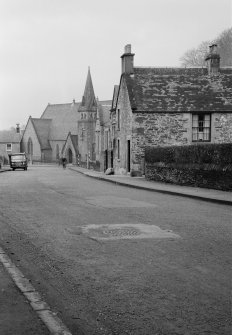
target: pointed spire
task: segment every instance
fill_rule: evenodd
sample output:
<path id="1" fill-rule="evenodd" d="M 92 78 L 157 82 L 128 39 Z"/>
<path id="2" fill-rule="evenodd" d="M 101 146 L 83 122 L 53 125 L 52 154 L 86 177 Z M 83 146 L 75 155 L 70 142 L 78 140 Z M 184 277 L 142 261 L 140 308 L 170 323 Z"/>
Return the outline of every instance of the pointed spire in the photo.
<path id="1" fill-rule="evenodd" d="M 92 80 L 90 72 L 90 67 L 88 67 L 88 71 L 86 83 L 84 93 L 82 100 L 82 106 L 86 108 L 87 110 L 94 106 L 96 106 L 96 100 L 93 87 Z"/>

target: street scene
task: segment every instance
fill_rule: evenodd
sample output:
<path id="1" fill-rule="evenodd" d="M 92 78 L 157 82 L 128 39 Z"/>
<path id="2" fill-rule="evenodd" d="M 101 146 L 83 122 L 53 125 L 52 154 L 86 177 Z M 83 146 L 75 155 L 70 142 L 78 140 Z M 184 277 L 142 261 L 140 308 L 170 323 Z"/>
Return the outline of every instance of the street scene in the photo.
<path id="1" fill-rule="evenodd" d="M 0 173 L 1 230 L 0 244 L 10 258 L 50 307 L 54 314 L 62 320 L 71 334 L 184 334 L 230 334 L 231 206 L 219 202 L 217 203 L 123 186 L 87 176 L 74 169 L 52 165 L 42 166 L 29 166 L 28 171 L 19 170 Z M 15 312 L 15 321 L 9 326 L 9 316 L 3 305 L 4 290 L 1 290 L 0 311 L 5 311 L 5 320 L 1 319 L 1 334 L 48 334 L 34 310 L 29 316 L 30 328 L 26 319 L 28 304 L 15 301 L 16 306 L 9 308 L 9 312 Z M 22 307 L 25 322 L 16 311 L 17 303 Z"/>
<path id="2" fill-rule="evenodd" d="M 0 310 L 0 335 L 232 335 L 231 297 L 232 199 L 232 0 L 100 0 L 96 1 L 58 0 L 0 0 Z"/>

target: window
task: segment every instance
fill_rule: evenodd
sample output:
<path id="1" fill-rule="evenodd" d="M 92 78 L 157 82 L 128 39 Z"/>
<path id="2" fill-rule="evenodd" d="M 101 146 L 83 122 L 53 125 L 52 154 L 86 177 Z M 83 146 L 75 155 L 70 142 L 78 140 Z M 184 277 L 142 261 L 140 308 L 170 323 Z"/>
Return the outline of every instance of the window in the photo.
<path id="1" fill-rule="evenodd" d="M 120 159 L 120 141 L 118 138 L 117 142 L 118 146 L 117 144 L 118 150 L 118 157 L 116 158 Z"/>
<path id="2" fill-rule="evenodd" d="M 210 141 L 211 137 L 211 119 L 210 114 L 194 114 L 192 117 L 192 141 L 198 141 L 196 142 L 203 141 Z"/>
<path id="3" fill-rule="evenodd" d="M 12 144 L 11 143 L 7 143 L 6 146 L 6 151 L 12 151 Z"/>
<path id="4" fill-rule="evenodd" d="M 120 109 L 118 109 L 118 120 L 117 118 L 118 122 L 118 130 L 120 130 Z"/>

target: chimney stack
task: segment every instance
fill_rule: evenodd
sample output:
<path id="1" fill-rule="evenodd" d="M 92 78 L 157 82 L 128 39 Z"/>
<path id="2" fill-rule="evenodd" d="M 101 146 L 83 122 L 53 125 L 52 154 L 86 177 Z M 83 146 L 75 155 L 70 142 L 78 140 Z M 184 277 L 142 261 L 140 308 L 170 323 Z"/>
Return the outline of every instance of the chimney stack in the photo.
<path id="1" fill-rule="evenodd" d="M 127 44 L 124 49 L 124 53 L 121 57 L 122 61 L 122 74 L 124 73 L 129 74 L 133 74 L 134 72 L 134 55 L 135 54 L 131 53 L 131 44 Z"/>
<path id="2" fill-rule="evenodd" d="M 208 70 L 208 74 L 216 74 L 219 72 L 220 64 L 220 56 L 218 53 L 217 48 L 217 44 L 213 44 L 209 46 L 209 54 L 207 55 L 205 59 L 207 66 Z"/>
<path id="3" fill-rule="evenodd" d="M 20 125 L 18 124 L 16 124 L 16 133 L 20 133 Z"/>

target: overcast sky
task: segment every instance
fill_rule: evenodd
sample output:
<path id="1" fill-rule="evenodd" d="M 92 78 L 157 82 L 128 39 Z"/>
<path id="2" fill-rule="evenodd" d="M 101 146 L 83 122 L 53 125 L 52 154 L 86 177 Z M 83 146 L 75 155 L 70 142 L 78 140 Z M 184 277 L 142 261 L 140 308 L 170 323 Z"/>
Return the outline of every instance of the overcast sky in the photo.
<path id="1" fill-rule="evenodd" d="M 224 30 L 232 26 L 232 0 L 0 0 L 0 130 L 9 128 L 17 123 L 26 124 L 29 116 L 40 117 L 48 103 L 67 103 L 73 100 L 80 101 L 83 94 L 88 69 L 90 65 L 95 94 L 101 100 L 111 99 L 114 85 L 119 83 L 121 68 L 121 57 L 125 45 L 130 43 L 135 54 L 135 66 L 180 66 L 179 59 L 186 50 L 198 46 L 202 41 L 214 39 Z"/>

